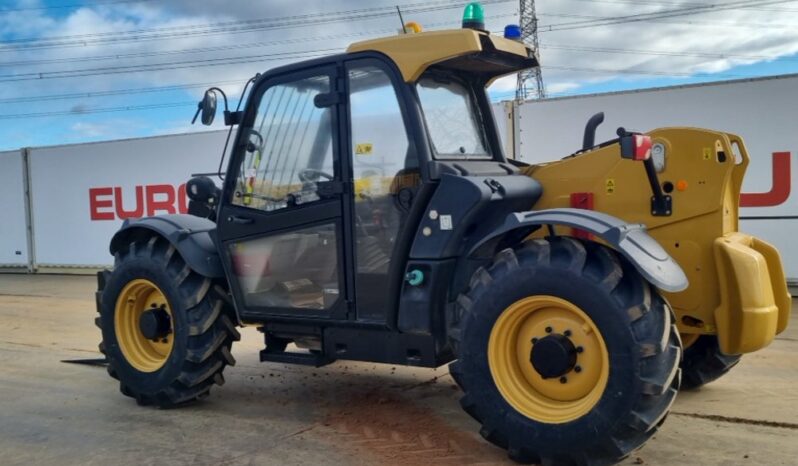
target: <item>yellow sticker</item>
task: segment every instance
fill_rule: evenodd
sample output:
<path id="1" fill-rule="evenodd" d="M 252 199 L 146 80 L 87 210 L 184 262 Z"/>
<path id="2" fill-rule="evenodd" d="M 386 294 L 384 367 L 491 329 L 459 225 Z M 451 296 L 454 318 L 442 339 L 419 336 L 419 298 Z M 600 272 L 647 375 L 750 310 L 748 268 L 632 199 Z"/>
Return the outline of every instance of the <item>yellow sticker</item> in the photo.
<path id="1" fill-rule="evenodd" d="M 357 143 L 355 149 L 355 154 L 358 155 L 371 155 L 373 150 L 373 144 L 371 143 Z"/>
<path id="2" fill-rule="evenodd" d="M 606 194 L 612 194 L 614 193 L 616 188 L 616 184 L 615 179 L 611 178 L 607 179 L 605 183 Z"/>
<path id="3" fill-rule="evenodd" d="M 703 160 L 711 160 L 712 158 L 713 152 L 712 148 L 703 148 Z"/>

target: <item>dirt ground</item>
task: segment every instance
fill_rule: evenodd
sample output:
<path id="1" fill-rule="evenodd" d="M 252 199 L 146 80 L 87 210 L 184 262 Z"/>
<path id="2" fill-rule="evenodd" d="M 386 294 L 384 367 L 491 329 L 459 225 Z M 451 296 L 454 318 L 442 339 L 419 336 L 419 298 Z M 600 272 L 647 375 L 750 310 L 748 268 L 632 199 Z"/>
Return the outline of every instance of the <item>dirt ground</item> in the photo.
<path id="1" fill-rule="evenodd" d="M 477 433 L 478 425 L 458 407 L 459 391 L 445 369 L 430 370 L 361 363 L 339 362 L 320 369 L 257 362 L 262 343 L 255 329 L 244 329 L 242 341 L 233 348 L 239 364 L 226 370 L 226 385 L 215 388 L 205 401 L 185 408 L 166 410 L 140 407 L 119 393 L 117 384 L 103 368 L 61 363 L 62 359 L 95 358 L 99 332 L 94 325 L 93 277 L 0 275 L 0 363 L 4 369 L 0 378 L 0 463 L 5 465 L 28 464 L 44 465 L 261 464 L 510 464 L 503 451 L 484 442 Z M 668 420 L 653 440 L 623 463 L 655 465 L 796 465 L 798 454 L 798 324 L 794 324 L 767 349 L 746 357 L 727 377 L 699 391 L 681 393 Z"/>

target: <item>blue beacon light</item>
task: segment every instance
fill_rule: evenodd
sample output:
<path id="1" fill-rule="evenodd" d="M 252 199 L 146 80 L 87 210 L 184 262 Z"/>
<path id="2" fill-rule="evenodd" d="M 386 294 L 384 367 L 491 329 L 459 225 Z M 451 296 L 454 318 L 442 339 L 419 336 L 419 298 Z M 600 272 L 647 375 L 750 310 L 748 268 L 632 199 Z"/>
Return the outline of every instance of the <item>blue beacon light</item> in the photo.
<path id="1" fill-rule="evenodd" d="M 510 24 L 505 26 L 504 31 L 504 37 L 507 39 L 519 41 L 522 39 L 522 32 L 520 26 L 515 24 Z"/>

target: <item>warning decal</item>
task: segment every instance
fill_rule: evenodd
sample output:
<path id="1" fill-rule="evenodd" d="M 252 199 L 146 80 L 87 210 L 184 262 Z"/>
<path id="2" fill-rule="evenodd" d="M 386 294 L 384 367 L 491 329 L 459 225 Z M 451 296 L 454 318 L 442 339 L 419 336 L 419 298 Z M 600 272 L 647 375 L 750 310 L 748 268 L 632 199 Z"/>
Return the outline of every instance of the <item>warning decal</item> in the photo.
<path id="1" fill-rule="evenodd" d="M 373 150 L 373 144 L 371 143 L 357 143 L 355 149 L 355 154 L 358 155 L 371 155 Z"/>
<path id="2" fill-rule="evenodd" d="M 616 188 L 616 184 L 615 179 L 611 178 L 607 178 L 605 184 L 606 194 L 612 194 L 615 192 Z"/>

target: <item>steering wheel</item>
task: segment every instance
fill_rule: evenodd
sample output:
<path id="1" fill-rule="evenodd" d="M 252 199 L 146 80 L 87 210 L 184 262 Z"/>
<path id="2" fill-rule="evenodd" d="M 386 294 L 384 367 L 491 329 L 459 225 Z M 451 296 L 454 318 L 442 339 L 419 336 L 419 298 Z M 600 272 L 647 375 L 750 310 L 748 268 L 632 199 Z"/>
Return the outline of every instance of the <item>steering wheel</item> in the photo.
<path id="1" fill-rule="evenodd" d="M 330 174 L 323 171 L 314 169 L 307 168 L 299 171 L 297 175 L 300 181 L 307 183 L 316 181 L 320 178 L 324 178 L 330 181 L 334 180 L 334 176 Z"/>

